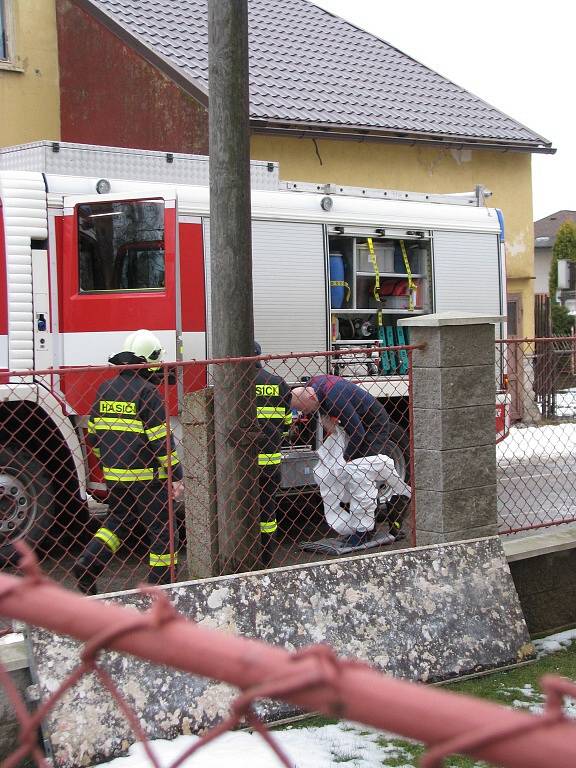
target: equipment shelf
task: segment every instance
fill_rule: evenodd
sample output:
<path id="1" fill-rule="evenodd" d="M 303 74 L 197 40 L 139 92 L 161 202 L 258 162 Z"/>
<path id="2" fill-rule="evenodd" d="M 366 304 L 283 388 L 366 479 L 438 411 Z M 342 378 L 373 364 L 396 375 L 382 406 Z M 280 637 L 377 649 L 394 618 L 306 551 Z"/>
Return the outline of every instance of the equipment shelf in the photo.
<path id="1" fill-rule="evenodd" d="M 380 279 L 384 278 L 407 279 L 407 273 L 380 272 L 379 275 Z M 375 278 L 375 272 L 357 272 L 355 276 L 360 277 Z M 424 278 L 427 276 L 423 273 L 412 273 L 412 278 Z"/>
<path id="2" fill-rule="evenodd" d="M 402 347 L 409 339 L 409 334 L 397 325 L 399 319 L 428 313 L 432 310 L 431 271 L 432 250 L 430 237 L 422 237 L 416 242 L 402 235 L 364 236 L 342 232 L 329 233 L 329 243 L 331 286 L 329 311 L 332 349 L 337 351 L 342 348 L 381 347 L 382 353 L 372 352 L 365 356 L 344 356 L 334 360 L 334 369 L 337 374 L 356 376 L 362 373 L 369 376 L 406 375 L 408 363 L 407 353 L 402 351 L 388 352 L 388 347 Z M 378 284 L 380 301 L 376 300 L 374 289 Z M 410 310 L 409 288 L 415 308 Z"/>
<path id="3" fill-rule="evenodd" d="M 383 315 L 405 315 L 426 314 L 428 310 L 420 309 L 411 310 L 407 309 L 387 308 L 384 307 L 380 308 L 347 309 L 331 309 L 331 315 L 359 315 L 364 314 L 373 315 L 381 311 Z"/>

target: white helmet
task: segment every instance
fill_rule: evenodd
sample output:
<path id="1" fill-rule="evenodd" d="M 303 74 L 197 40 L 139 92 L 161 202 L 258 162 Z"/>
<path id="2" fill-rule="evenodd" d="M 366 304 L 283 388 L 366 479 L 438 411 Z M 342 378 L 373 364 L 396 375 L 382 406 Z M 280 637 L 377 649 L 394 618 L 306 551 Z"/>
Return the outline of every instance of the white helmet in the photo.
<path id="1" fill-rule="evenodd" d="M 127 352 L 131 352 L 136 355 L 143 358 L 148 362 L 161 362 L 164 354 L 164 350 L 158 337 L 148 330 L 144 329 L 140 329 L 126 337 L 122 351 Z"/>

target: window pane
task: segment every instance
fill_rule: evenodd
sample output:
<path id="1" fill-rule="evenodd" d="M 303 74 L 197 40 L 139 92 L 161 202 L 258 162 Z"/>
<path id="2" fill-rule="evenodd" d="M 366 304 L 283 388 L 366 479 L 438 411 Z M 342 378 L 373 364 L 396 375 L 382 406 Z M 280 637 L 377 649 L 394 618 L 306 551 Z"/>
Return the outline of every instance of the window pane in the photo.
<path id="1" fill-rule="evenodd" d="M 7 45 L 7 40 L 6 17 L 4 4 L 4 0 L 0 0 L 0 58 L 5 60 L 8 58 Z"/>
<path id="2" fill-rule="evenodd" d="M 516 336 L 518 332 L 518 304 L 516 300 L 507 300 L 507 314 L 508 332 L 508 336 Z"/>
<path id="3" fill-rule="evenodd" d="M 77 205 L 80 288 L 80 292 L 109 291 L 123 292 L 161 289 L 165 287 L 164 202 L 148 200 L 131 202 L 102 202 Z"/>

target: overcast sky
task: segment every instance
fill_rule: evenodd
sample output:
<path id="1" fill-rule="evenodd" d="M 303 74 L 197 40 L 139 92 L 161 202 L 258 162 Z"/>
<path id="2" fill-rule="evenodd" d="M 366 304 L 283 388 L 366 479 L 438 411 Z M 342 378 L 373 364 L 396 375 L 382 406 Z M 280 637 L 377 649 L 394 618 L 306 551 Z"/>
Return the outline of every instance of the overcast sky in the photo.
<path id="1" fill-rule="evenodd" d="M 460 0 L 313 0 L 316 4 L 374 34 L 483 99 L 552 142 L 557 151 L 556 155 L 533 155 L 533 192 L 535 220 L 559 210 L 576 210 L 576 95 L 574 91 L 576 52 L 576 3 L 572 0 L 548 0 L 542 3 L 531 0 L 484 0 L 478 3 L 467 3 Z"/>

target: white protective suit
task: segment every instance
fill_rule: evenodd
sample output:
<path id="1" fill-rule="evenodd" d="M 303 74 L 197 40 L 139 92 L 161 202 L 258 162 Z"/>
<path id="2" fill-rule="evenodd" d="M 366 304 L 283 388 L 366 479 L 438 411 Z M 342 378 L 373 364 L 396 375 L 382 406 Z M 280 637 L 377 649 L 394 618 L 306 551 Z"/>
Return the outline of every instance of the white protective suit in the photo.
<path id="1" fill-rule="evenodd" d="M 348 535 L 357 532 L 371 531 L 375 525 L 375 516 L 377 504 L 378 486 L 386 482 L 395 495 L 411 497 L 411 489 L 399 476 L 395 469 L 393 459 L 383 454 L 360 458 L 346 462 L 343 456 L 348 438 L 343 428 L 337 425 L 332 433 L 328 436 L 318 450 L 319 461 L 313 470 L 323 500 L 325 519 L 329 526 L 339 534 Z M 349 512 L 340 506 L 340 502 L 349 503 L 350 507 Z"/>

